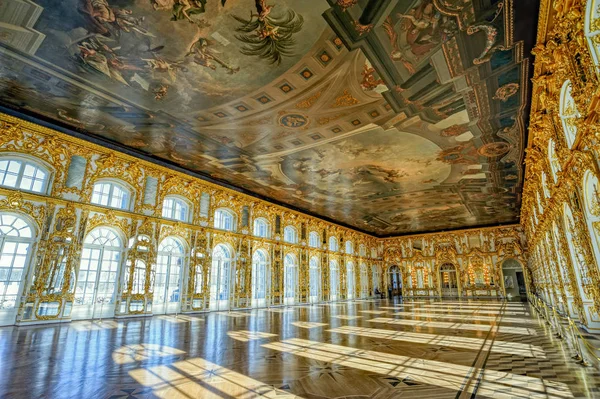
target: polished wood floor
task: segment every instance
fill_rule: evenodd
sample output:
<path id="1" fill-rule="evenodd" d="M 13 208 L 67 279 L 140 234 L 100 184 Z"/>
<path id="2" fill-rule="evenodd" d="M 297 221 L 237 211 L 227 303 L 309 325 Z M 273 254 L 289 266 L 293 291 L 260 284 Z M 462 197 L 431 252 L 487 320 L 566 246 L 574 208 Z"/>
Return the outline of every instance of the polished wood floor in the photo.
<path id="1" fill-rule="evenodd" d="M 0 328 L 0 398 L 293 398 L 422 398 L 600 398 L 600 375 L 597 370 L 576 365 L 559 340 L 553 337 L 545 324 L 534 315 L 527 304 L 492 302 L 422 301 L 360 301 L 186 316 L 156 316 L 144 319 L 110 320 L 42 326 Z"/>

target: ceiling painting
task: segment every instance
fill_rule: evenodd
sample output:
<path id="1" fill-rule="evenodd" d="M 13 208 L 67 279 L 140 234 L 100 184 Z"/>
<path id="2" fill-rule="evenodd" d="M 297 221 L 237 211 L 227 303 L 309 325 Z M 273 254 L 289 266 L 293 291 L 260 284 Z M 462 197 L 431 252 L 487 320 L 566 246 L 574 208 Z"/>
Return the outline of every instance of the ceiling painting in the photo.
<path id="1" fill-rule="evenodd" d="M 528 0 L 518 7 L 509 0 L 326 1 L 250 0 L 35 0 L 0 17 L 0 105 L 124 146 L 284 204 L 381 236 L 517 222 L 520 207 L 529 69 L 529 36 L 534 37 L 536 8 Z M 514 32 L 526 32 L 525 37 L 513 37 Z"/>

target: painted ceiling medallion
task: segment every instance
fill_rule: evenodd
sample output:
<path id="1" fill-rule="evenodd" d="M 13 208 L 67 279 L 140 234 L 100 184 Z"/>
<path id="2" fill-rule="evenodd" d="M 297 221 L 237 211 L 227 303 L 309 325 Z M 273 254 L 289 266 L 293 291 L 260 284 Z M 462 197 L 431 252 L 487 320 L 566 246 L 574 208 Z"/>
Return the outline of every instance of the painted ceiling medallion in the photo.
<path id="1" fill-rule="evenodd" d="M 506 154 L 510 149 L 509 144 L 504 142 L 494 142 L 486 144 L 478 149 L 479 154 L 488 157 L 497 157 Z"/>
<path id="2" fill-rule="evenodd" d="M 443 130 L 442 129 L 441 136 L 444 137 L 453 137 L 458 136 L 468 131 L 468 127 L 467 124 L 462 124 L 460 125 L 453 125 Z"/>
<path id="3" fill-rule="evenodd" d="M 309 124 L 309 120 L 308 116 L 296 113 L 287 113 L 282 115 L 279 119 L 279 125 L 283 127 L 295 129 L 304 128 Z"/>
<path id="4" fill-rule="evenodd" d="M 518 83 L 509 83 L 497 89 L 497 90 L 494 97 L 492 98 L 505 102 L 511 97 L 517 93 L 520 87 Z"/>

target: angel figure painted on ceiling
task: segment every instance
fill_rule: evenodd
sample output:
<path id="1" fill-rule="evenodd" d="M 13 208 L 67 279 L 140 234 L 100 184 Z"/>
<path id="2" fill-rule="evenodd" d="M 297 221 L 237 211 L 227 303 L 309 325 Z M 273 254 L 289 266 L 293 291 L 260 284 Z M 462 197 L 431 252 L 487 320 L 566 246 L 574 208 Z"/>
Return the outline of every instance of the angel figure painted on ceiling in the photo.
<path id="1" fill-rule="evenodd" d="M 440 13 L 435 7 L 433 0 L 421 0 L 412 8 L 404 13 L 398 13 L 394 16 L 389 16 L 383 24 L 383 28 L 388 36 L 392 48 L 390 55 L 393 60 L 402 62 L 411 75 L 416 72 L 417 64 L 424 59 L 434 49 L 457 31 L 456 21 Z"/>

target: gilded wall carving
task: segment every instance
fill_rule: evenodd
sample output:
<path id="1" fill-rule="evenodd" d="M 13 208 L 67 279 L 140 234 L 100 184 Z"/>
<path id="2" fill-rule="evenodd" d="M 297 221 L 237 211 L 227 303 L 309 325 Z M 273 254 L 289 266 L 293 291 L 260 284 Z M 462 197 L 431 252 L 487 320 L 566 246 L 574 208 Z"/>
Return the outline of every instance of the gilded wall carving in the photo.
<path id="1" fill-rule="evenodd" d="M 26 215 L 32 222 L 39 238 L 29 270 L 30 275 L 23 284 L 17 323 L 69 319 L 76 302 L 76 287 L 85 237 L 95 230 L 107 227 L 115 231 L 122 241 L 121 264 L 115 284 L 115 300 L 108 305 L 117 317 L 136 314 L 152 314 L 152 308 L 157 305 L 156 281 L 158 245 L 167 238 L 174 237 L 180 240 L 185 248 L 180 291 L 169 296 L 180 304 L 179 311 L 211 310 L 212 251 L 221 243 L 232 252 L 229 308 L 250 308 L 252 300 L 253 253 L 259 249 L 267 253 L 269 286 L 266 300 L 272 305 L 284 304 L 285 277 L 284 258 L 290 253 L 296 261 L 298 287 L 294 294 L 295 303 L 307 303 L 310 291 L 309 262 L 311 257 L 317 257 L 321 269 L 319 300 L 329 300 L 329 262 L 335 260 L 339 265 L 339 299 L 346 298 L 346 264 L 366 263 L 371 267 L 381 268 L 381 258 L 370 251 L 343 254 L 344 243 L 350 239 L 353 248 L 377 248 L 377 240 L 373 237 L 268 203 L 95 145 L 4 115 L 0 115 L 2 134 L 0 150 L 14 157 L 28 159 L 41 164 L 50 171 L 51 185 L 47 193 L 36 193 L 0 187 L 0 211 Z M 132 205 L 129 209 L 116 209 L 91 203 L 95 182 L 114 181 L 130 190 Z M 184 199 L 190 208 L 189 220 L 180 221 L 163 218 L 163 202 L 168 195 Z M 87 161 L 81 177 L 83 182 L 80 187 L 65 187 L 73 156 L 81 156 Z M 232 232 L 215 228 L 214 212 L 224 207 L 235 216 L 236 227 Z M 260 217 L 267 222 L 269 233 L 266 237 L 255 236 L 253 231 L 254 221 Z M 297 243 L 284 242 L 284 229 L 289 226 L 297 230 Z M 317 247 L 309 247 L 308 242 L 310 232 L 316 232 L 319 238 Z M 327 245 L 330 237 L 335 237 L 340 247 L 331 252 Z M 156 179 L 156 190 L 148 190 L 148 178 Z M 361 292 L 360 296 L 370 295 L 373 289 L 368 285 L 368 292 Z M 53 312 L 39 310 L 53 307 Z M 208 204 L 202 202 L 208 195 Z"/>
<path id="2" fill-rule="evenodd" d="M 556 0 L 542 2 L 535 54 L 534 84 L 526 164 L 526 179 L 524 187 L 521 220 L 531 253 L 530 264 L 533 290 L 545 300 L 591 329 L 600 329 L 600 275 L 598 265 L 600 258 L 597 243 L 598 232 L 593 228 L 597 214 L 598 194 L 595 183 L 591 188 L 587 179 L 598 179 L 598 114 L 600 99 L 597 48 L 597 15 L 598 5 L 595 0 Z"/>

